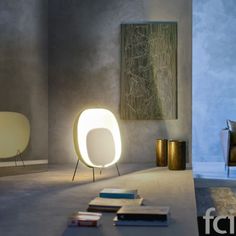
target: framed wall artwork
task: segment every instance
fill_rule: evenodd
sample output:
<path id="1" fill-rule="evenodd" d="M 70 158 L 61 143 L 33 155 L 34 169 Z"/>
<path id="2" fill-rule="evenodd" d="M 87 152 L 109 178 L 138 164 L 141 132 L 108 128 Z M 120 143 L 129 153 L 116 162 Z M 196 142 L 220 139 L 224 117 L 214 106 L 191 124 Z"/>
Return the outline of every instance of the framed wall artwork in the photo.
<path id="1" fill-rule="evenodd" d="M 156 120 L 177 119 L 177 22 L 147 22 L 149 23 L 125 24 L 121 24 L 121 90 L 120 111 L 122 119 L 131 120 Z"/>

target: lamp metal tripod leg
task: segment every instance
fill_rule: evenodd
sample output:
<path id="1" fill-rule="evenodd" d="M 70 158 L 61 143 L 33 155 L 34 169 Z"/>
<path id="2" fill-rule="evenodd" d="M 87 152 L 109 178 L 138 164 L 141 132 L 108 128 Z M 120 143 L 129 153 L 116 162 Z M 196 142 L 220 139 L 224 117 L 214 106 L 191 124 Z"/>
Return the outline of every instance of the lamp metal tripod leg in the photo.
<path id="1" fill-rule="evenodd" d="M 95 174 L 94 167 L 92 168 L 93 174 L 93 182 L 95 182 Z"/>
<path id="2" fill-rule="evenodd" d="M 72 179 L 73 182 L 74 180 L 74 178 L 78 167 L 79 161 L 79 160 L 78 158 L 76 165 Z"/>
<path id="3" fill-rule="evenodd" d="M 23 167 L 25 167 L 24 160 L 23 162 L 22 156 L 20 151 L 19 153 L 19 157 L 23 164 Z"/>
<path id="4" fill-rule="evenodd" d="M 120 176 L 119 168 L 118 167 L 117 162 L 115 165 L 119 176 Z"/>

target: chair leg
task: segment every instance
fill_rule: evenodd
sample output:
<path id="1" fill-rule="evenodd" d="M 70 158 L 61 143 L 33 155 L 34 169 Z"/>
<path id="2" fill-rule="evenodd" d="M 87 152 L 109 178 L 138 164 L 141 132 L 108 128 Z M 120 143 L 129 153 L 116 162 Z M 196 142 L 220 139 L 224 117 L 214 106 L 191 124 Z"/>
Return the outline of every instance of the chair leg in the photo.
<path id="1" fill-rule="evenodd" d="M 95 175 L 94 168 L 92 168 L 93 174 L 93 182 L 95 182 Z"/>
<path id="2" fill-rule="evenodd" d="M 78 158 L 76 165 L 72 179 L 73 182 L 74 180 L 74 178 L 78 167 L 79 161 L 79 160 Z"/>
<path id="3" fill-rule="evenodd" d="M 119 176 L 120 176 L 119 168 L 118 167 L 117 162 L 115 165 Z"/>
<path id="4" fill-rule="evenodd" d="M 228 165 L 227 172 L 227 178 L 229 178 L 230 170 L 229 166 Z"/>

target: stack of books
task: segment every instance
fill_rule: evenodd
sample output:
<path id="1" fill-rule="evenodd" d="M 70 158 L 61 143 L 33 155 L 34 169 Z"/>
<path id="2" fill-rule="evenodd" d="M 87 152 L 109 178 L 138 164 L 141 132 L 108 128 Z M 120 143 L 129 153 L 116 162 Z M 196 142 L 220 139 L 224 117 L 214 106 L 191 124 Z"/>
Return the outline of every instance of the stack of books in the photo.
<path id="1" fill-rule="evenodd" d="M 74 213 L 69 217 L 68 222 L 68 226 L 72 227 L 73 226 L 81 226 L 92 227 L 96 227 L 100 225 L 101 218 L 102 214 L 100 213 L 83 212 L 79 211 L 79 212 Z"/>
<path id="2" fill-rule="evenodd" d="M 124 206 L 117 211 L 117 216 L 113 219 L 114 225 L 119 226 L 168 226 L 169 222 L 170 208 L 168 207 L 147 206 L 146 206 Z"/>
<path id="3" fill-rule="evenodd" d="M 99 193 L 99 197 L 97 197 L 91 201 L 90 200 L 89 206 L 87 210 L 89 211 L 102 212 L 100 211 L 112 212 L 116 212 L 123 206 L 138 206 L 142 205 L 143 201 L 143 198 L 139 197 L 136 189 L 104 189 Z"/>

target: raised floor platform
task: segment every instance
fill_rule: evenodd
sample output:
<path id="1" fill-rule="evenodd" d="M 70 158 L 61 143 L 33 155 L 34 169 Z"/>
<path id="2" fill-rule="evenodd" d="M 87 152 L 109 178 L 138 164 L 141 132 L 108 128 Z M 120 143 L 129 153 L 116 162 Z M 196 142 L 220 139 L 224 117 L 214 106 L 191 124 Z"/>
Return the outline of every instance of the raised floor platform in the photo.
<path id="1" fill-rule="evenodd" d="M 91 182 L 91 170 L 87 169 L 80 169 L 75 182 L 71 182 L 73 168 L 67 169 L 63 168 L 57 169 L 53 168 L 46 172 L 24 175 L 1 177 L 0 182 L 1 195 L 0 196 L 0 232 L 5 236 L 15 235 L 20 236 L 30 235 L 39 236 L 77 235 L 81 236 L 85 235 L 124 236 L 154 235 L 169 236 L 198 236 L 196 207 L 193 180 L 191 170 L 181 171 L 170 171 L 165 168 L 153 168 L 135 172 L 117 177 L 112 169 L 103 171 L 103 177 L 97 176 L 99 180 L 95 183 Z M 86 210 L 88 202 L 96 196 L 100 190 L 106 187 L 137 188 L 141 196 L 145 198 L 144 205 L 162 205 L 170 206 L 171 210 L 171 219 L 169 227 L 114 227 L 112 220 L 116 214 L 110 213 L 103 213 L 102 224 L 99 228 L 67 228 L 67 217 L 73 212 L 79 210 Z M 123 167 L 120 167 L 120 172 L 124 173 Z"/>
<path id="2" fill-rule="evenodd" d="M 230 180 L 236 179 L 236 166 L 234 166 L 230 167 L 229 176 L 227 174 L 227 169 L 224 162 L 193 162 L 193 174 L 194 178 L 212 179 L 225 180 Z"/>

